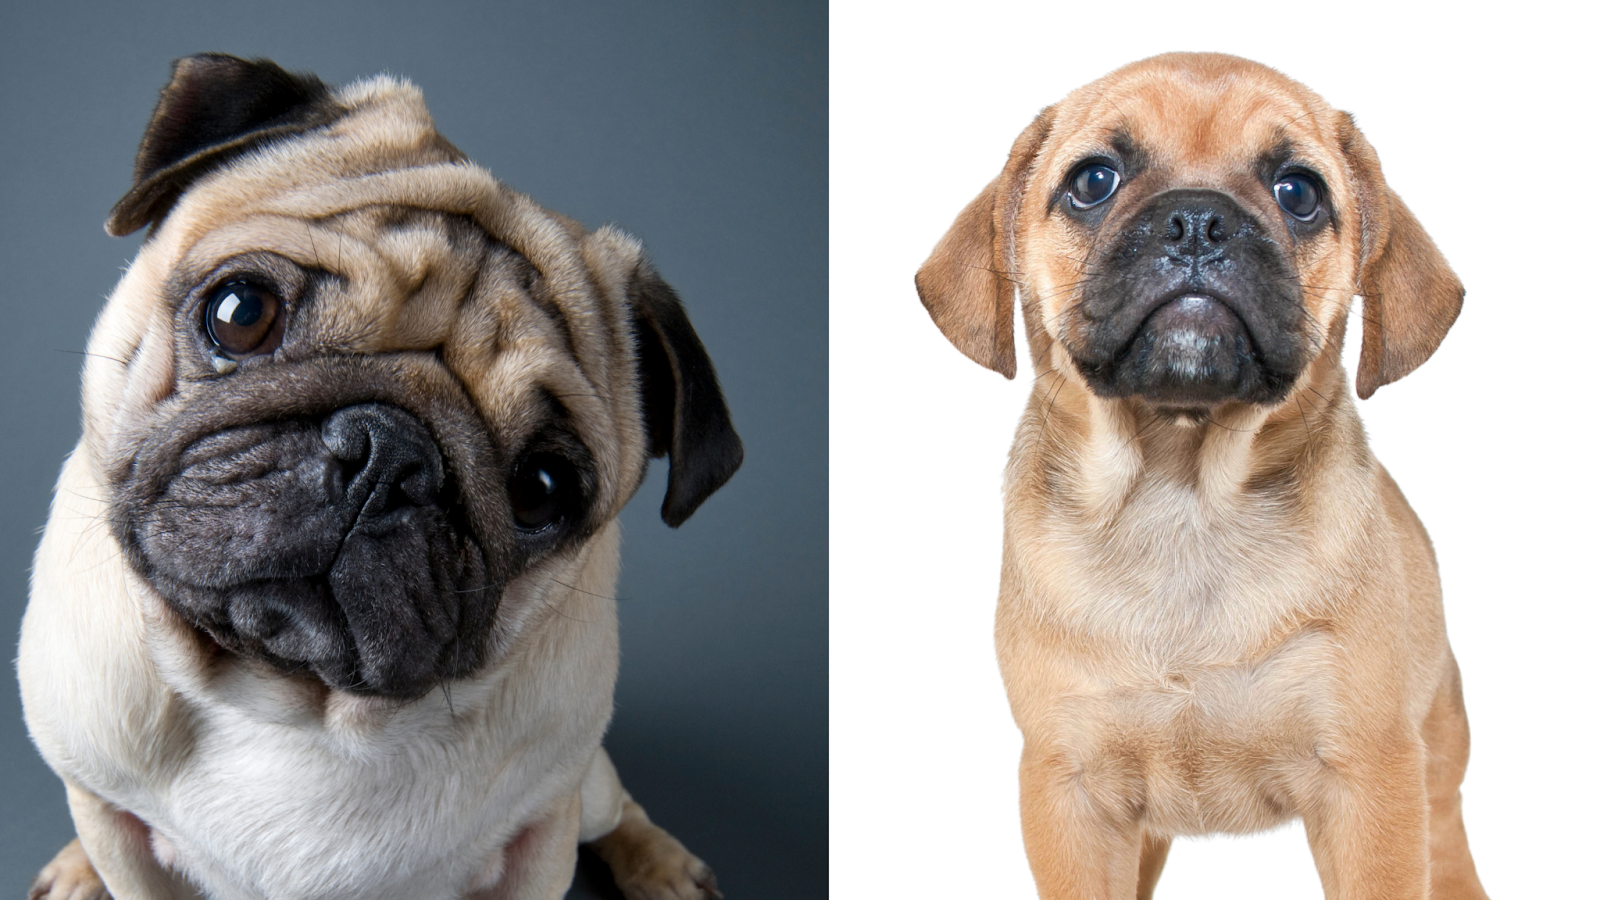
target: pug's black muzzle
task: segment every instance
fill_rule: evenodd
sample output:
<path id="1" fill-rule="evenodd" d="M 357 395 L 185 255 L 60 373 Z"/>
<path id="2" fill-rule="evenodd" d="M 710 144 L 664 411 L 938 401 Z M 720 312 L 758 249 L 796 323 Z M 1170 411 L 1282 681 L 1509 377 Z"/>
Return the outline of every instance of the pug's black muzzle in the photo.
<path id="1" fill-rule="evenodd" d="M 1082 330 L 1065 329 L 1073 363 L 1098 395 L 1108 397 L 1142 396 L 1159 406 L 1201 408 L 1229 400 L 1271 404 L 1284 398 L 1305 363 L 1308 319 L 1298 280 L 1280 249 L 1263 228 L 1230 197 L 1217 191 L 1184 189 L 1158 194 L 1106 247 L 1081 293 L 1082 300 L 1066 313 L 1083 317 Z"/>
<path id="2" fill-rule="evenodd" d="M 502 472 L 468 406 L 451 403 L 454 384 L 398 397 L 395 376 L 426 377 L 427 369 L 398 362 L 357 359 L 307 363 L 252 381 L 250 375 L 196 385 L 174 400 L 126 473 L 116 508 L 125 549 L 169 606 L 232 653 L 268 661 L 286 672 L 307 670 L 335 689 L 403 698 L 421 695 L 446 678 L 468 675 L 481 661 L 506 574 L 518 564 Z"/>

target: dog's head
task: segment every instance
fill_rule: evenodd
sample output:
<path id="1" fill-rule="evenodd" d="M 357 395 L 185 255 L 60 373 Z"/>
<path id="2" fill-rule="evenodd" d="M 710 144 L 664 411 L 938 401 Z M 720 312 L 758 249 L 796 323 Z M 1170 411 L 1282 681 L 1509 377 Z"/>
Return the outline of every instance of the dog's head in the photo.
<path id="1" fill-rule="evenodd" d="M 919 295 L 943 333 L 970 358 L 1011 378 L 1016 368 L 1012 337 L 1013 286 L 1020 286 L 1027 331 L 1036 365 L 1070 369 L 1100 398 L 1140 397 L 1161 410 L 1200 411 L 1228 402 L 1273 405 L 1285 399 L 1312 361 L 1330 348 L 1337 353 L 1353 294 L 1365 298 L 1365 328 L 1356 388 L 1362 398 L 1413 370 L 1432 354 L 1459 312 L 1463 289 L 1436 247 L 1384 180 L 1376 155 L 1348 114 L 1334 110 L 1303 86 L 1261 65 L 1218 54 L 1168 54 L 1127 66 L 1044 110 L 1019 137 L 1001 174 L 965 209 L 916 276 Z"/>
<path id="2" fill-rule="evenodd" d="M 663 519 L 676 527 L 733 474 L 743 458 L 710 362 L 675 295 L 644 259 L 638 242 L 608 227 L 591 233 L 501 185 L 436 133 L 418 90 L 383 76 L 337 90 L 265 62 L 208 54 L 178 61 L 138 151 L 133 189 L 114 208 L 107 229 L 121 236 L 148 224 L 152 231 L 96 326 L 85 376 L 85 441 L 112 505 L 111 518 L 131 568 L 185 623 L 225 653 L 316 676 L 334 690 L 408 698 L 483 666 L 507 611 L 508 585 L 520 585 L 515 603 L 536 603 L 638 488 L 649 456 L 671 456 Z"/>

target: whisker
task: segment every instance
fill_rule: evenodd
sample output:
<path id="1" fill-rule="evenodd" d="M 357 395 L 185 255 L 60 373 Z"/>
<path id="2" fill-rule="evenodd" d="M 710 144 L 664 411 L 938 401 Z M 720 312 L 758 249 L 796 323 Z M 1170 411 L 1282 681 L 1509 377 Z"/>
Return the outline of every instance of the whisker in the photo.
<path id="1" fill-rule="evenodd" d="M 56 348 L 52 348 L 54 352 L 88 356 L 99 358 L 119 363 L 125 367 L 131 364 L 130 360 L 90 352 L 83 350 L 69 350 Z"/>

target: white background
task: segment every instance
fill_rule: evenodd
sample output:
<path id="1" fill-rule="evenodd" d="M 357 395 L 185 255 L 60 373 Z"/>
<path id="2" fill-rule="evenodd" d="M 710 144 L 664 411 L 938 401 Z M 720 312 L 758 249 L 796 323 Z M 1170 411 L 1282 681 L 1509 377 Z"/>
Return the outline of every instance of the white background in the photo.
<path id="1" fill-rule="evenodd" d="M 1402 4 L 1187 3 L 833 4 L 830 133 L 831 885 L 834 898 L 1033 897 L 1016 814 L 1015 765 L 1021 742 L 1008 713 L 990 639 L 999 565 L 1001 469 L 1032 373 L 1011 382 L 970 362 L 943 340 L 918 303 L 911 277 L 958 211 L 999 171 L 1012 141 L 1039 109 L 1122 64 L 1167 50 L 1223 50 L 1273 65 L 1352 113 L 1380 155 L 1388 180 L 1429 230 L 1468 288 L 1464 312 L 1435 358 L 1359 406 L 1373 446 L 1433 535 L 1440 562 L 1451 641 L 1462 669 L 1474 748 L 1464 788 L 1466 825 L 1484 885 L 1493 897 L 1595 896 L 1597 658 L 1595 385 L 1600 207 L 1595 191 L 1600 54 L 1594 17 L 1536 3 L 1505 4 L 1491 13 L 1440 4 L 1432 12 Z M 1158 898 L 1318 898 L 1321 891 L 1299 825 L 1259 836 L 1175 841 Z"/>

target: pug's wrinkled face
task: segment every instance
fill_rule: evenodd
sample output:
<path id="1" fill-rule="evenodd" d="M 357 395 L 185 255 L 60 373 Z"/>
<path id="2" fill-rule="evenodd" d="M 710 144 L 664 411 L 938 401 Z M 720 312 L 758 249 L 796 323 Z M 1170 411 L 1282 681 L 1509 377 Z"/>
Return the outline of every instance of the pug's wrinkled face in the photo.
<path id="1" fill-rule="evenodd" d="M 676 527 L 735 471 L 743 458 L 709 360 L 675 296 L 643 258 L 638 243 L 609 227 L 590 233 L 502 186 L 437 135 L 414 87 L 382 77 L 332 93 L 311 76 L 293 76 L 270 63 L 207 54 L 179 61 L 140 152 L 134 185 L 107 227 L 120 234 L 150 223 L 152 233 L 96 328 L 85 380 L 85 441 L 100 459 L 115 527 L 131 569 L 187 624 L 225 653 L 316 679 L 333 690 L 406 699 L 478 670 L 494 654 L 509 584 L 522 605 L 543 602 L 570 581 L 589 537 L 611 520 L 637 488 L 650 455 L 672 457 L 664 519 Z"/>
<path id="2" fill-rule="evenodd" d="M 335 688 L 397 696 L 415 695 L 480 665 L 504 584 L 579 546 L 595 527 L 600 474 L 590 444 L 616 441 L 593 416 L 576 416 L 561 397 L 596 389 L 567 358 L 564 320 L 539 269 L 462 217 L 380 206 L 325 225 L 370 256 L 370 273 L 342 274 L 263 249 L 218 260 L 193 260 L 168 280 L 176 372 L 174 388 L 114 476 L 116 514 L 128 553 L 158 592 L 182 615 L 230 651 L 310 671 Z M 421 261 L 418 282 L 389 301 L 395 307 L 454 306 L 444 331 L 375 343 L 360 333 L 386 324 L 364 321 L 359 298 L 396 288 L 362 283 L 362 275 L 396 276 Z M 482 412 L 461 374 L 485 370 L 515 355 L 548 359 L 550 381 L 525 383 Z"/>
<path id="3" fill-rule="evenodd" d="M 1052 125 L 1038 155 L 1018 219 L 1016 253 L 1045 329 L 1093 391 L 1103 397 L 1140 396 L 1159 408 L 1202 409 L 1231 400 L 1271 405 L 1285 398 L 1304 368 L 1321 350 L 1333 322 L 1341 320 L 1355 287 L 1360 250 L 1360 220 L 1335 131 L 1335 113 L 1270 70 L 1191 66 L 1178 73 L 1147 70 L 1078 91 L 1046 114 Z"/>

